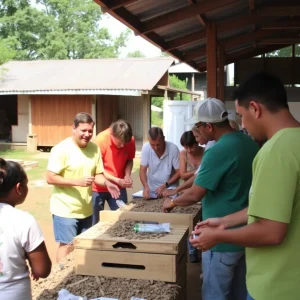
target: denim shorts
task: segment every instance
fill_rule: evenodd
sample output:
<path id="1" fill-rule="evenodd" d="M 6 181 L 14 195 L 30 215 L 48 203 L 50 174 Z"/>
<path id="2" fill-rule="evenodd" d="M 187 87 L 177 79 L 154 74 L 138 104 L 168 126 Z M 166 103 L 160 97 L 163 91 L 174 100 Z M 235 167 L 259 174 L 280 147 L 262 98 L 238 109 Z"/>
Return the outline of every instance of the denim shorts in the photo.
<path id="1" fill-rule="evenodd" d="M 64 244 L 68 244 L 73 242 L 73 238 L 88 229 L 92 226 L 92 216 L 83 219 L 67 218 L 54 215 L 53 216 L 53 226 L 54 234 L 56 242 L 62 243 Z"/>

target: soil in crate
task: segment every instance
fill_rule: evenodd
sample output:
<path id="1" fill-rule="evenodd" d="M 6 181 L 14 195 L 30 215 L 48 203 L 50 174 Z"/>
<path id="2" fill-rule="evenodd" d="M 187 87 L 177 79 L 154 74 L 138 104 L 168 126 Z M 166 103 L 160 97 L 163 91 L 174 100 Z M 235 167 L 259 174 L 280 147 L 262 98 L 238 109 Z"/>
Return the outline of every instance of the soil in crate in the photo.
<path id="1" fill-rule="evenodd" d="M 75 274 L 73 266 L 73 257 L 72 254 L 59 263 L 53 266 L 52 271 L 49 277 L 45 279 L 41 279 L 37 282 L 32 282 L 32 290 L 33 300 L 56 300 L 58 297 L 58 292 L 64 288 L 69 290 L 73 295 L 84 296 L 90 299 L 100 297 L 105 297 L 116 298 L 120 300 L 130 300 L 131 297 L 135 297 L 144 298 L 148 300 L 177 300 L 181 289 L 178 285 L 164 282 L 147 280 L 139 280 L 119 278 L 112 278 L 99 276 L 81 276 Z"/>
<path id="2" fill-rule="evenodd" d="M 119 209 L 122 211 L 143 212 L 163 212 L 163 203 L 164 199 L 146 200 L 148 199 L 139 198 L 135 198 L 127 205 Z M 171 212 L 171 213 L 192 214 L 193 214 L 194 217 L 198 212 L 201 206 L 201 203 L 197 203 L 190 206 L 184 207 L 180 207 L 178 206 L 174 208 Z"/>
<path id="3" fill-rule="evenodd" d="M 140 240 L 145 239 L 156 239 L 164 236 L 168 234 L 169 233 L 151 233 L 135 232 L 133 228 L 136 223 L 142 223 L 141 221 L 129 220 L 121 220 L 119 221 L 118 221 L 110 227 L 109 226 L 108 230 L 105 232 L 112 237 L 120 237 L 128 239 L 136 239 Z"/>

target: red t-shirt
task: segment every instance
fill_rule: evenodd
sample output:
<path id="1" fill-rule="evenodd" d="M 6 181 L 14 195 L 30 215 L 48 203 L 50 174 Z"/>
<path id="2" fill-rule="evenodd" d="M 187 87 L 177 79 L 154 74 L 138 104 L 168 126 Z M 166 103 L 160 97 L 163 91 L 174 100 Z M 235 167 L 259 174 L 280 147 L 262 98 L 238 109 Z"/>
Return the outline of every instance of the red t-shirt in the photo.
<path id="1" fill-rule="evenodd" d="M 94 141 L 100 148 L 103 164 L 105 171 L 114 176 L 120 178 L 124 178 L 125 174 L 125 167 L 128 160 L 133 160 L 135 157 L 135 150 L 136 152 L 135 144 L 135 140 L 133 136 L 130 141 L 130 142 L 126 144 L 121 148 L 117 148 L 113 142 L 111 138 L 111 129 L 109 128 L 99 133 Z M 102 192 L 107 192 L 107 188 L 98 186 L 93 183 L 92 189 L 93 191 Z"/>

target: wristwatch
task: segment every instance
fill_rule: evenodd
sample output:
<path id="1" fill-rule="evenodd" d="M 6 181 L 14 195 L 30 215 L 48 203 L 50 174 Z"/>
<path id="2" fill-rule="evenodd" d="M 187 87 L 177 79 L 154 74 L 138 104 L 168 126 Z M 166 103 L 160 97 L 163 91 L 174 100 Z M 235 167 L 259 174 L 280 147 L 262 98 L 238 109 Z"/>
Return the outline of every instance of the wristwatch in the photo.
<path id="1" fill-rule="evenodd" d="M 167 182 L 165 182 L 166 188 L 170 187 L 169 186 L 169 183 Z"/>

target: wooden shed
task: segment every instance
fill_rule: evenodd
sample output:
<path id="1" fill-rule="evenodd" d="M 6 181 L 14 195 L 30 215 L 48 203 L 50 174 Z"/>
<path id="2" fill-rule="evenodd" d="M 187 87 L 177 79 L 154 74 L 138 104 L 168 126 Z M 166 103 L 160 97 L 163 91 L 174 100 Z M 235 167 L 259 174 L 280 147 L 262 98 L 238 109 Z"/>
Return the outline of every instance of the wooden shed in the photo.
<path id="1" fill-rule="evenodd" d="M 6 115 L 11 131 L 11 142 L 20 143 L 26 143 L 27 135 L 37 135 L 38 146 L 50 147 L 71 134 L 71 127 L 74 116 L 79 112 L 89 112 L 96 121 L 96 129 L 95 134 L 105 129 L 115 120 L 121 118 L 126 119 L 132 126 L 136 140 L 146 139 L 147 131 L 150 127 L 151 113 L 151 96 L 164 96 L 164 88 L 168 86 L 168 70 L 173 62 L 173 58 L 135 58 L 133 59 L 101 59 L 79 60 L 29 61 L 12 61 L 4 65 L 5 70 L 2 81 L 0 81 L 0 110 Z M 7 135 L 0 138 L 8 139 Z"/>

